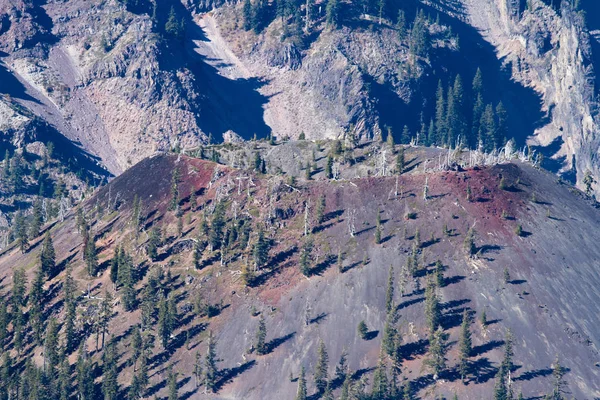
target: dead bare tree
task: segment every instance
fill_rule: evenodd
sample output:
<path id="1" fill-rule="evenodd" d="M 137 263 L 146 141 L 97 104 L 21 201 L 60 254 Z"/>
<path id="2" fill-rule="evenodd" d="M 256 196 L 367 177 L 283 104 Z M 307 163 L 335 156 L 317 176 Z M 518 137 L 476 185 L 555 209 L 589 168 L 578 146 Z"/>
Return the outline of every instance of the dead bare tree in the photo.
<path id="1" fill-rule="evenodd" d="M 350 210 L 348 215 L 347 222 L 349 233 L 351 237 L 354 237 L 356 233 L 355 223 L 356 217 L 356 211 L 357 210 L 354 209 Z"/>

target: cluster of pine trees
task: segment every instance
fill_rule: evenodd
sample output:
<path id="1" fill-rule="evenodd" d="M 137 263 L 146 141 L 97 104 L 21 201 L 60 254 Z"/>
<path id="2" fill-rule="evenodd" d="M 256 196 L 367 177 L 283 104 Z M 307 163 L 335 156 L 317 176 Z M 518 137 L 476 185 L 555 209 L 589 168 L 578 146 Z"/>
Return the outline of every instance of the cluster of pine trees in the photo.
<path id="1" fill-rule="evenodd" d="M 487 152 L 501 148 L 509 138 L 508 123 L 508 115 L 502 101 L 495 105 L 487 101 L 482 73 L 478 68 L 469 90 L 465 90 L 462 78 L 459 74 L 446 88 L 439 80 L 436 93 L 435 110 L 428 124 L 422 122 L 420 132 L 410 132 L 409 128 L 405 125 L 401 137 L 401 142 L 407 144 L 414 140 L 417 144 L 431 146 L 455 147 L 460 145 L 464 148 L 476 149 L 480 148 Z"/>

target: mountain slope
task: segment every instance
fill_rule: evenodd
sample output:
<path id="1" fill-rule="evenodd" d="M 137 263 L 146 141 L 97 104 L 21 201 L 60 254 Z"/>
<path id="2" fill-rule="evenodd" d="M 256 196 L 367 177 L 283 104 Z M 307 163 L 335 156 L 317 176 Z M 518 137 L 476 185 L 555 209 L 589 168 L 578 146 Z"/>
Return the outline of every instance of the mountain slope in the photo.
<path id="1" fill-rule="evenodd" d="M 79 310 L 94 310 L 105 289 L 111 291 L 109 266 L 115 247 L 120 244 L 133 257 L 140 302 L 150 277 L 163 270 L 162 287 L 177 303 L 178 323 L 166 349 L 157 343 L 149 355 L 150 381 L 148 395 L 166 395 L 166 367 L 171 364 L 179 374 L 181 396 L 194 398 L 235 399 L 293 398 L 298 384 L 287 379 L 306 367 L 309 395 L 315 392 L 311 376 L 315 367 L 318 341 L 322 338 L 329 352 L 329 376 L 345 347 L 353 377 L 373 379 L 386 319 L 386 286 L 391 265 L 395 278 L 393 301 L 402 338 L 401 378 L 410 380 L 421 398 L 458 394 L 461 399 L 490 398 L 503 349 L 505 329 L 510 328 L 514 337 L 513 389 L 530 398 L 548 393 L 552 387 L 552 364 L 557 355 L 568 373 L 564 377 L 574 398 L 600 397 L 598 285 L 595 244 L 600 213 L 586 196 L 547 173 L 520 162 L 439 172 L 440 152 L 429 149 L 406 149 L 407 172 L 398 178 L 387 176 L 335 181 L 322 178 L 331 144 L 316 150 L 316 180 L 299 179 L 290 185 L 287 177 L 264 175 L 177 155 L 160 155 L 146 160 L 115 179 L 85 204 L 84 211 L 99 249 L 100 276 L 88 278 L 82 259 L 81 237 L 74 214 L 50 230 L 56 246 L 60 268 L 71 262 L 80 289 Z M 437 380 L 423 364 L 428 346 L 423 290 L 438 258 L 443 266 L 444 281 L 439 289 L 444 330 L 449 334 L 448 371 Z M 460 318 L 465 307 L 478 319 L 484 309 L 489 321 L 486 329 L 478 322 L 473 322 L 473 365 L 465 385 L 456 371 Z M 238 237 L 220 249 L 201 246 L 198 268 L 194 268 L 193 245 L 211 240 L 200 228 L 205 217 L 211 226 L 219 202 L 225 202 L 225 227 L 230 227 L 236 217 L 239 224 Z M 208 331 L 214 332 L 219 370 L 216 395 L 195 386 L 192 372 L 197 352 L 206 353 Z M 131 356 L 132 324 L 139 323 L 140 311 L 126 312 L 118 302 L 110 326 L 123 362 Z M 26 267 L 31 275 L 40 246 L 34 243 L 26 255 L 11 248 L 0 257 L 0 272 L 7 283 L 15 265 Z M 252 260 L 260 226 L 271 244 L 266 264 L 260 268 L 250 286 L 244 285 L 241 273 Z M 62 320 L 61 292 L 54 289 L 64 277 L 64 270 L 46 284 L 48 312 Z M 355 168 L 372 169 L 379 144 L 374 144 L 352 151 L 359 164 L 341 166 L 343 174 Z M 258 141 L 253 150 L 267 158 L 276 151 L 312 151 L 306 142 L 289 142 L 272 146 Z M 305 242 L 305 204 L 310 201 L 308 222 L 314 248 L 309 258 L 310 273 L 306 278 L 299 269 Z M 168 210 L 173 185 L 168 171 L 179 170 L 178 189 L 183 225 L 179 236 L 176 213 Z M 151 228 L 161 227 L 164 239 L 154 262 L 149 261 L 144 250 Z M 266 320 L 268 355 L 259 355 L 252 351 L 260 313 Z M 143 229 L 137 242 L 131 221 L 135 194 L 142 199 Z M 410 254 L 416 254 L 417 270 L 400 295 L 401 277 Z M 125 364 L 119 375 L 120 389 L 124 396 L 132 379 L 132 367 Z M 477 255 L 469 256 L 463 244 L 470 227 L 474 227 Z M 92 323 L 77 325 L 91 351 L 95 350 Z M 193 309 L 199 297 L 204 305 L 214 305 L 212 318 Z M 362 340 L 356 330 L 361 319 L 368 324 L 371 340 Z M 322 223 L 316 222 L 318 197 L 327 199 Z M 381 244 L 375 244 L 377 210 L 381 217 Z M 29 344 L 22 356 L 39 355 L 42 349 Z M 213 148 L 221 154 L 245 148 L 226 146 Z M 197 193 L 197 210 L 190 210 L 190 191 Z M 243 246 L 245 227 L 251 227 L 248 247 Z M 93 353 L 93 362 L 101 366 L 101 352 Z M 335 264 L 339 252 L 343 258 L 342 272 Z M 459 164 L 468 164 L 472 155 L 465 154 Z M 520 236 L 514 233 L 518 224 L 523 227 Z M 98 219 L 98 205 L 106 212 Z M 471 192 L 471 202 L 466 199 L 467 186 Z M 338 395 L 341 381 L 333 384 Z M 504 269 L 511 275 L 506 283 Z M 121 298 L 123 287 L 114 294 Z"/>

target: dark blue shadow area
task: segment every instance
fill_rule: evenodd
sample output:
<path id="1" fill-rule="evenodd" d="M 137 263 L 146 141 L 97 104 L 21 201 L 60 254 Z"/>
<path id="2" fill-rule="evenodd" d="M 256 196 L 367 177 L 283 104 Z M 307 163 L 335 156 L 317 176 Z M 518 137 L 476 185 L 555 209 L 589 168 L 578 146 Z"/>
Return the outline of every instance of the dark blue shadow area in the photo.
<path id="1" fill-rule="evenodd" d="M 179 2 L 174 8 L 177 14 L 185 22 L 186 30 L 184 39 L 170 38 L 162 42 L 162 54 L 159 60 L 161 69 L 174 73 L 186 69 L 192 72 L 194 89 L 199 95 L 196 103 L 192 104 L 197 117 L 197 123 L 204 132 L 212 134 L 215 141 L 221 141 L 223 133 L 229 130 L 234 131 L 245 139 L 251 139 L 255 134 L 259 138 L 267 137 L 271 131 L 264 121 L 264 106 L 269 99 L 258 92 L 266 83 L 256 78 L 244 79 L 229 79 L 219 74 L 217 69 L 207 63 L 207 59 L 195 51 L 194 40 L 207 41 L 206 35 L 201 28 L 193 22 L 190 15 Z"/>
<path id="2" fill-rule="evenodd" d="M 484 85 L 484 102 L 496 106 L 501 100 L 507 110 L 509 138 L 514 138 L 518 145 L 523 145 L 527 137 L 533 134 L 536 128 L 547 123 L 548 119 L 542 111 L 542 97 L 532 89 L 525 87 L 511 78 L 511 64 L 504 67 L 496 55 L 495 48 L 482 37 L 481 33 L 461 20 L 466 14 L 459 1 L 434 1 L 434 6 L 444 11 L 418 3 L 414 0 L 402 1 L 396 0 L 389 3 L 386 15 L 394 21 L 399 9 L 405 10 L 407 19 L 411 22 L 418 9 L 422 8 L 433 21 L 439 18 L 441 24 L 450 26 L 454 35 L 459 37 L 460 43 L 459 52 L 444 48 L 432 48 L 429 57 L 431 66 L 423 64 L 425 72 L 418 80 L 412 82 L 413 97 L 409 103 L 405 103 L 392 89 L 389 85 L 376 83 L 371 77 L 365 76 L 370 88 L 370 94 L 375 100 L 376 109 L 380 117 L 381 127 L 390 126 L 398 143 L 405 124 L 413 134 L 421 129 L 421 113 L 426 127 L 435 115 L 435 104 L 438 81 L 442 81 L 445 91 L 459 73 L 462 77 L 467 107 L 465 111 L 470 119 L 472 99 L 470 95 L 471 83 L 478 67 L 482 70 Z M 348 20 L 343 23 L 354 28 L 363 26 L 365 22 Z M 369 24 L 371 29 L 378 29 L 378 24 Z"/>

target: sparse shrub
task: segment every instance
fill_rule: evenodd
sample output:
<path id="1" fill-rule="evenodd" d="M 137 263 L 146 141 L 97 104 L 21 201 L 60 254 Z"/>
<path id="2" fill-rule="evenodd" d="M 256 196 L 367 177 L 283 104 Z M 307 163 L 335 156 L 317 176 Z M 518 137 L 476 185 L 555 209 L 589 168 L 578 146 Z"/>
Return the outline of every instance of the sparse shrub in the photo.
<path id="1" fill-rule="evenodd" d="M 522 237 L 523 235 L 523 230 L 521 224 L 518 224 L 515 229 L 515 234 L 516 232 L 517 236 Z"/>
<path id="2" fill-rule="evenodd" d="M 408 220 L 412 220 L 416 219 L 417 215 L 417 213 L 415 212 L 407 212 L 405 215 L 405 219 Z"/>
<path id="3" fill-rule="evenodd" d="M 481 324 L 483 329 L 487 328 L 488 324 L 487 317 L 485 309 L 484 309 L 481 314 L 480 319 Z"/>
<path id="4" fill-rule="evenodd" d="M 368 328 L 364 320 L 362 320 L 358 325 L 357 329 L 358 333 L 362 340 L 367 340 Z"/>
<path id="5" fill-rule="evenodd" d="M 477 253 L 477 247 L 475 244 L 475 236 L 476 232 L 474 228 L 470 228 L 466 236 L 464 241 L 464 245 L 465 249 L 469 255 L 473 255 Z"/>
<path id="6" fill-rule="evenodd" d="M 508 186 L 504 177 L 503 176 L 500 180 L 499 185 L 499 189 L 502 190 L 507 190 L 508 188 Z"/>

